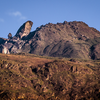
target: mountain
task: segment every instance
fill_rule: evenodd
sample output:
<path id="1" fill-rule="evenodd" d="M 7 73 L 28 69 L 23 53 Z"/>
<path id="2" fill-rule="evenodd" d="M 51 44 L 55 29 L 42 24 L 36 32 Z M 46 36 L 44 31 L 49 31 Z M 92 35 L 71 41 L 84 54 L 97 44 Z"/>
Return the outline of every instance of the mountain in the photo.
<path id="1" fill-rule="evenodd" d="M 15 36 L 9 39 L 4 39 L 0 38 L 0 52 L 7 51 L 4 53 L 20 53 L 22 52 L 34 54 L 44 56 L 60 57 L 73 58 L 90 59 L 100 59 L 100 48 L 98 47 L 100 44 L 100 32 L 93 28 L 89 27 L 86 23 L 79 21 L 80 22 L 75 21 L 71 22 L 64 21 L 63 23 L 59 23 L 55 24 L 49 23 L 45 25 L 42 25 L 35 30 L 36 31 L 30 32 L 33 24 L 33 22 L 29 21 L 27 21 L 21 26 L 15 35 Z"/>
<path id="2" fill-rule="evenodd" d="M 55 24 L 49 23 L 45 25 L 42 25 L 32 32 L 30 32 L 32 27 L 33 23 L 32 21 L 26 21 L 19 29 L 13 38 L 11 33 L 8 34 L 8 39 L 2 38 L 0 38 L 0 100 L 100 100 L 100 32 L 95 29 L 90 27 L 86 24 L 83 22 L 75 22 L 77 21 L 59 23 Z"/>
<path id="3" fill-rule="evenodd" d="M 86 60 L 68 59 L 63 58 L 61 59 L 55 58 L 51 58 L 41 57 L 31 54 L 26 54 L 22 53 L 24 54 L 5 54 L 0 54 L 0 100 L 100 100 L 100 60 L 94 60 L 96 61 L 90 60 Z"/>

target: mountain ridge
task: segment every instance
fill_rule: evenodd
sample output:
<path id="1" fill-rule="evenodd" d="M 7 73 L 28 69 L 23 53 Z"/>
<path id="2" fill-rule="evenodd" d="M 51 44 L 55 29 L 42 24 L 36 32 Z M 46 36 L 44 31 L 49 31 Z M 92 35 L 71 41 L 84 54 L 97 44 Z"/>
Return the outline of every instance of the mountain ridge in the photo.
<path id="1" fill-rule="evenodd" d="M 43 56 L 48 56 L 61 57 L 76 58 L 89 59 L 100 59 L 100 56 L 96 56 L 100 54 L 99 50 L 97 51 L 96 49 L 97 55 L 96 53 L 92 53 L 92 51 L 95 52 L 90 48 L 94 45 L 99 45 L 100 41 L 99 40 L 100 36 L 100 32 L 97 30 L 88 26 L 87 24 L 81 21 L 76 21 L 70 22 L 64 21 L 63 23 L 59 23 L 55 24 L 49 23 L 45 25 L 42 25 L 35 30 L 36 31 L 30 32 L 33 22 L 29 21 L 27 21 L 21 26 L 13 38 L 6 41 L 8 42 L 4 42 L 0 44 L 4 46 L 6 45 L 10 45 L 8 47 L 6 46 L 10 53 L 16 53 L 23 52 L 40 55 Z M 95 55 L 95 57 L 93 58 L 93 55 Z"/>

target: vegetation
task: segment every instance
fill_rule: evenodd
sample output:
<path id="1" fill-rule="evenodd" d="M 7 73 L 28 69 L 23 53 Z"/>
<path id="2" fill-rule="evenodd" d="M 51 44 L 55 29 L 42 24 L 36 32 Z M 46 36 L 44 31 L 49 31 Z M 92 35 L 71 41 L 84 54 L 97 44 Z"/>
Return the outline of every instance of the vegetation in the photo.
<path id="1" fill-rule="evenodd" d="M 22 53 L 23 54 L 19 54 L 13 55 L 15 54 L 8 55 L 4 54 L 0 54 L 0 100 L 99 100 L 100 98 L 100 60 L 84 60 L 80 59 L 54 58 L 45 57 L 28 54 Z"/>

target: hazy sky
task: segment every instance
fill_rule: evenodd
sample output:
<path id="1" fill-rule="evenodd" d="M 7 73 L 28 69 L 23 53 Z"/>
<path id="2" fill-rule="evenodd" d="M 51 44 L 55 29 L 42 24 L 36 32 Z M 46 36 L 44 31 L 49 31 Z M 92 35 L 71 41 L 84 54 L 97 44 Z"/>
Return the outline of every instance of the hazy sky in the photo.
<path id="1" fill-rule="evenodd" d="M 25 22 L 29 20 L 33 21 L 32 31 L 36 30 L 35 29 L 43 24 L 44 25 L 50 22 L 56 24 L 57 22 L 61 22 L 61 23 L 65 21 L 82 21 L 89 25 L 91 27 L 93 27 L 100 31 L 100 0 L 0 0 L 0 37 L 7 38 L 8 33 L 12 33 L 13 37 L 14 36 L 21 25 Z"/>

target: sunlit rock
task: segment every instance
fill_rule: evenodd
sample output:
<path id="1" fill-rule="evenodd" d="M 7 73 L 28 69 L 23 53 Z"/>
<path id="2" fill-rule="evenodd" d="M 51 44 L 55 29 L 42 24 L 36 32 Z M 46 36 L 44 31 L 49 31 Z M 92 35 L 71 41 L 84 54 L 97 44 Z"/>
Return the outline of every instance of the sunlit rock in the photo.
<path id="1" fill-rule="evenodd" d="M 2 53 L 5 54 L 10 54 L 9 49 L 8 51 L 7 47 L 3 46 Z"/>
<path id="2" fill-rule="evenodd" d="M 31 28 L 33 24 L 33 22 L 32 21 L 28 21 L 22 25 L 17 32 L 15 36 L 18 38 L 19 37 L 21 39 L 24 37 L 28 36 L 31 30 Z"/>

